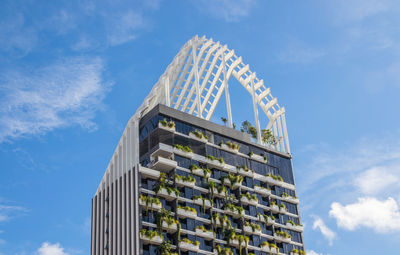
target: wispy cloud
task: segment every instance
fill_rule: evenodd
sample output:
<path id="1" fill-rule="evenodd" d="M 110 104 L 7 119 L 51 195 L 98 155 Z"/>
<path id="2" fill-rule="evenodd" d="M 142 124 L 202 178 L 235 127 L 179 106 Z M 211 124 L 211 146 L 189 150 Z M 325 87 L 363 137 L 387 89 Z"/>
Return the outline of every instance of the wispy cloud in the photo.
<path id="1" fill-rule="evenodd" d="M 102 107 L 102 102 L 111 84 L 106 82 L 102 78 L 103 63 L 100 58 L 70 58 L 31 72 L 23 71 L 15 72 L 5 72 L 0 75 L 0 90 L 1 94 L 0 113 L 0 142 L 9 141 L 24 136 L 43 134 L 54 129 L 69 126 L 78 125 L 89 130 L 95 129 L 96 125 L 93 121 L 96 111 Z"/>
<path id="2" fill-rule="evenodd" d="M 329 227 L 325 225 L 324 221 L 320 218 L 316 216 L 313 224 L 313 228 L 314 230 L 319 229 L 323 236 L 329 241 L 329 245 L 333 245 L 333 241 L 336 237 L 336 233 L 332 231 Z"/>
<path id="3" fill-rule="evenodd" d="M 107 30 L 108 30 L 108 36 L 107 34 L 109 44 L 112 46 L 126 43 L 126 42 L 134 40 L 138 35 L 140 29 L 141 29 L 147 26 L 142 13 L 133 11 L 134 10 L 130 10 L 119 15 L 115 15 L 113 19 L 110 19 Z"/>
<path id="4" fill-rule="evenodd" d="M 311 255 L 324 255 L 322 253 L 318 253 L 313 250 L 307 250 L 306 254 Z"/>
<path id="5" fill-rule="evenodd" d="M 46 242 L 44 242 L 41 247 L 37 250 L 38 255 L 68 255 L 68 253 L 64 251 L 64 248 L 58 243 L 53 244 Z"/>
<path id="6" fill-rule="evenodd" d="M 27 211 L 24 207 L 1 204 L 0 205 L 0 222 L 4 222 L 8 221 L 13 218 Z"/>
<path id="7" fill-rule="evenodd" d="M 325 51 L 307 46 L 305 46 L 302 42 L 301 44 L 297 43 L 291 43 L 283 50 L 279 53 L 277 57 L 279 61 L 284 63 L 307 64 L 313 62 L 319 59 L 325 55 Z"/>
<path id="8" fill-rule="evenodd" d="M 254 6 L 255 6 L 256 2 L 255 0 L 202 0 L 198 1 L 192 1 L 200 11 L 208 13 L 215 18 L 219 18 L 223 19 L 227 22 L 236 22 L 249 15 Z"/>

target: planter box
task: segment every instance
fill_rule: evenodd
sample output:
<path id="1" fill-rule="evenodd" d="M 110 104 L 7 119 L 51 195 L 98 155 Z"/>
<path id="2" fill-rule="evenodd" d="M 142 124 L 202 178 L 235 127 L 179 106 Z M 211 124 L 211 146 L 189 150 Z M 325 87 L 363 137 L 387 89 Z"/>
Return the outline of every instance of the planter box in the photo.
<path id="1" fill-rule="evenodd" d="M 168 233 L 175 233 L 177 230 L 177 225 L 178 224 L 174 223 L 170 225 L 168 225 L 166 221 L 163 221 L 162 224 L 162 228 L 163 230 L 167 230 Z"/>
<path id="2" fill-rule="evenodd" d="M 292 238 L 285 238 L 280 236 L 275 233 L 274 234 L 274 239 L 278 242 L 285 242 L 290 243 L 291 239 Z"/>
<path id="3" fill-rule="evenodd" d="M 277 212 L 281 211 L 280 210 L 278 205 L 272 205 L 271 208 L 272 211 L 277 213 Z"/>
<path id="4" fill-rule="evenodd" d="M 204 170 L 202 169 L 195 169 L 191 171 L 193 172 L 192 173 L 196 175 L 208 178 L 211 176 L 211 173 L 206 173 L 206 176 L 204 176 Z"/>
<path id="5" fill-rule="evenodd" d="M 176 148 L 173 148 L 173 152 L 176 154 L 189 158 L 191 158 L 191 160 L 194 156 L 193 152 L 186 152 Z"/>
<path id="6" fill-rule="evenodd" d="M 195 182 L 183 181 L 176 178 L 175 179 L 176 185 L 181 187 L 184 186 L 190 187 L 192 188 L 194 187 L 196 183 Z"/>
<path id="7" fill-rule="evenodd" d="M 228 145 L 224 144 L 220 144 L 222 145 L 220 147 L 225 150 L 235 153 L 237 153 L 240 151 L 237 149 L 231 149 Z"/>
<path id="8" fill-rule="evenodd" d="M 199 245 L 197 246 L 193 244 L 187 243 L 183 241 L 180 241 L 179 244 L 179 248 L 183 251 L 192 251 L 197 252 L 199 249 Z"/>
<path id="9" fill-rule="evenodd" d="M 180 217 L 185 218 L 195 218 L 197 217 L 197 213 L 196 212 L 188 211 L 185 210 L 181 208 L 178 208 L 177 211 L 177 213 Z"/>
<path id="10" fill-rule="evenodd" d="M 234 246 L 235 247 L 239 247 L 239 241 L 235 239 L 231 240 L 230 241 L 230 245 Z M 242 246 L 244 249 L 245 245 L 245 241 L 242 241 Z"/>
<path id="11" fill-rule="evenodd" d="M 295 252 L 290 252 L 290 255 L 299 255 L 299 253 Z"/>
<path id="12" fill-rule="evenodd" d="M 279 211 L 283 213 L 287 213 L 287 209 L 282 207 L 281 206 Z"/>
<path id="13" fill-rule="evenodd" d="M 243 168 L 239 168 L 237 171 L 237 173 L 243 175 L 243 176 L 252 177 L 254 176 L 253 171 L 249 169 L 248 171 L 244 170 Z"/>
<path id="14" fill-rule="evenodd" d="M 260 235 L 262 233 L 261 230 L 255 229 L 255 230 L 254 232 L 251 226 L 244 226 L 243 228 L 244 232 L 252 234 Z"/>
<path id="15" fill-rule="evenodd" d="M 177 166 L 177 162 L 173 160 L 169 159 L 160 156 L 156 156 L 158 157 L 154 161 L 149 164 L 151 168 L 159 170 L 159 171 L 168 172 L 176 168 Z"/>
<path id="16" fill-rule="evenodd" d="M 153 204 L 149 204 L 148 207 L 150 209 L 157 210 L 161 210 L 162 204 L 160 203 L 161 204 L 151 203 Z M 139 204 L 143 207 L 145 208 L 146 206 L 146 202 L 141 200 L 140 198 L 139 200 Z"/>
<path id="17" fill-rule="evenodd" d="M 157 195 L 164 198 L 169 201 L 171 201 L 177 198 L 177 196 L 175 192 L 173 190 L 170 195 L 167 190 L 164 188 L 163 188 L 158 191 L 160 192 L 157 192 Z"/>
<path id="18" fill-rule="evenodd" d="M 213 160 L 206 158 L 205 159 L 206 163 L 211 166 L 217 168 L 224 168 L 225 164 L 226 163 L 221 163 L 217 160 Z"/>
<path id="19" fill-rule="evenodd" d="M 234 211 L 228 210 L 230 209 L 225 209 L 224 211 L 225 213 L 230 215 L 234 218 L 236 219 L 242 217 L 240 216 L 244 216 L 244 211 L 241 212 L 243 213 L 239 213 L 239 212 L 236 208 Z"/>
<path id="20" fill-rule="evenodd" d="M 303 231 L 303 226 L 299 225 L 294 225 L 290 223 L 286 223 L 286 226 L 291 229 L 294 230 L 299 231 L 299 232 Z"/>
<path id="21" fill-rule="evenodd" d="M 140 166 L 139 171 L 143 177 L 154 179 L 158 179 L 160 175 L 160 172 L 156 170 L 151 169 L 146 167 Z"/>
<path id="22" fill-rule="evenodd" d="M 263 187 L 257 186 L 254 187 L 255 192 L 265 196 L 267 196 L 271 195 L 271 190 L 268 189 Z"/>
<path id="23" fill-rule="evenodd" d="M 224 178 L 223 184 L 226 186 L 231 186 L 231 182 L 227 177 L 225 180 Z"/>
<path id="24" fill-rule="evenodd" d="M 175 132 L 175 126 L 171 128 L 167 126 L 163 126 L 159 121 L 158 126 L 159 128 L 170 131 L 171 132 Z"/>
<path id="25" fill-rule="evenodd" d="M 235 190 L 240 187 L 242 183 L 241 182 L 239 183 L 233 183 L 235 184 L 231 185 L 231 189 L 234 190 Z"/>
<path id="26" fill-rule="evenodd" d="M 290 197 L 285 197 L 285 199 L 289 202 L 296 204 L 300 203 L 299 202 L 299 199 L 298 198 Z"/>
<path id="27" fill-rule="evenodd" d="M 246 204 L 250 204 L 256 206 L 258 203 L 258 201 L 251 199 L 250 200 L 246 197 L 242 197 L 240 200 L 242 203 L 248 205 Z"/>
<path id="28" fill-rule="evenodd" d="M 268 180 L 267 176 L 256 173 L 253 174 L 253 175 L 255 179 L 260 180 L 262 182 L 267 182 Z"/>
<path id="29" fill-rule="evenodd" d="M 209 199 L 205 199 L 204 202 L 205 209 L 206 207 L 207 209 L 212 207 L 211 204 L 210 200 Z M 199 198 L 198 197 L 195 201 L 194 199 L 194 203 L 198 205 L 203 206 L 203 200 Z"/>
<path id="30" fill-rule="evenodd" d="M 258 220 L 263 222 L 267 224 L 267 225 L 271 225 L 275 223 L 275 222 L 272 218 L 268 217 L 266 223 L 264 217 L 261 215 L 259 215 L 258 218 Z"/>
<path id="31" fill-rule="evenodd" d="M 212 240 L 214 237 L 214 233 L 211 231 L 205 231 L 204 233 L 204 231 L 200 229 L 196 229 L 196 235 L 202 237 L 206 240 Z"/>
<path id="32" fill-rule="evenodd" d="M 203 136 L 202 138 L 198 138 L 194 133 L 190 132 L 189 135 L 190 138 L 200 141 L 204 143 L 206 143 L 209 141 Z"/>
<path id="33" fill-rule="evenodd" d="M 264 160 L 264 157 L 260 155 L 256 154 L 252 154 L 254 155 L 250 156 L 250 158 L 264 163 L 267 163 L 267 160 Z"/>
<path id="34" fill-rule="evenodd" d="M 157 236 L 153 237 L 150 241 L 150 238 L 144 235 L 140 234 L 140 237 L 144 244 L 149 244 L 160 245 L 163 241 L 163 237 L 161 236 Z"/>
<path id="35" fill-rule="evenodd" d="M 214 196 L 222 198 L 225 198 L 226 196 L 226 192 L 224 192 L 224 191 L 219 193 L 217 189 L 215 188 L 213 188 L 213 190 Z"/>

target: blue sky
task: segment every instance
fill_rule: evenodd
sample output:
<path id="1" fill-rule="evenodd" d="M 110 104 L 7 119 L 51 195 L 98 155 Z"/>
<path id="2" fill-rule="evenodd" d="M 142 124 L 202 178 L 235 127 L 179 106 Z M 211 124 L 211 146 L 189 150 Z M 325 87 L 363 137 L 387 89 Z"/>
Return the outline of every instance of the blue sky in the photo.
<path id="1" fill-rule="evenodd" d="M 281 105 L 285 107 L 297 186 L 301 203 L 301 213 L 305 228 L 305 241 L 308 254 L 388 254 L 398 249 L 400 237 L 400 100 L 400 4 L 396 1 L 359 0 L 315 1 L 258 1 L 254 0 L 222 1 L 99 1 L 4 1 L 0 5 L 0 254 L 72 255 L 89 253 L 90 237 L 90 202 L 126 123 L 184 43 L 196 34 L 205 35 L 234 49 L 268 86 Z M 243 91 L 234 80 L 230 82 L 234 121 L 252 120 L 250 99 L 241 97 Z M 224 115 L 223 109 L 217 109 L 215 120 Z"/>

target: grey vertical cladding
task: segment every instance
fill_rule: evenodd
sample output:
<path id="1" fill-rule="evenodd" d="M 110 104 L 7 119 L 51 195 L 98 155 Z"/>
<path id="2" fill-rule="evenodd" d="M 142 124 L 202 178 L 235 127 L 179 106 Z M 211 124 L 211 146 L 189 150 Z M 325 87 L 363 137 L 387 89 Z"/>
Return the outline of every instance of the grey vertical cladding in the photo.
<path id="1" fill-rule="evenodd" d="M 123 174 L 113 182 L 104 184 L 108 186 L 98 191 L 92 200 L 92 217 L 91 240 L 91 255 L 137 255 L 139 250 L 138 244 L 139 234 L 139 227 L 137 219 L 138 206 L 138 194 L 136 185 L 137 175 L 135 168 Z"/>

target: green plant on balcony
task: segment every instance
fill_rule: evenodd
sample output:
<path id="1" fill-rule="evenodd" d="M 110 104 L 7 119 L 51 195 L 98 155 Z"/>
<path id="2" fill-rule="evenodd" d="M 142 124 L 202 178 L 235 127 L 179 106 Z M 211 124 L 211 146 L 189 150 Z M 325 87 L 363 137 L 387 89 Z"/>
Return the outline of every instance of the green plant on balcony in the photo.
<path id="1" fill-rule="evenodd" d="M 228 218 L 227 215 L 222 215 L 224 216 L 220 217 L 220 222 L 222 229 L 222 233 L 224 233 L 226 227 L 228 227 L 229 230 L 232 226 L 231 227 L 231 222 Z"/>
<path id="2" fill-rule="evenodd" d="M 285 192 L 283 192 L 282 195 L 282 197 L 290 197 L 290 195 Z"/>
<path id="3" fill-rule="evenodd" d="M 270 204 L 271 208 L 273 206 L 277 206 L 277 204 L 275 200 L 272 200 Z"/>
<path id="4" fill-rule="evenodd" d="M 202 196 L 201 195 L 199 196 L 194 195 L 193 198 L 193 200 L 201 199 L 202 201 L 203 214 L 205 214 L 205 212 L 206 208 L 205 203 L 207 200 L 210 201 L 211 207 L 213 203 L 213 202 L 209 200 L 209 199 Z"/>
<path id="5" fill-rule="evenodd" d="M 265 241 L 261 243 L 261 246 L 265 246 L 269 247 L 270 246 L 269 242 Z"/>
<path id="6" fill-rule="evenodd" d="M 234 142 L 228 141 L 226 143 L 223 141 L 222 140 L 219 144 L 219 146 L 223 147 L 221 146 L 224 144 L 230 149 L 234 150 L 238 150 L 240 149 L 240 145 L 238 145 L 238 144 Z"/>
<path id="7" fill-rule="evenodd" d="M 271 131 L 272 130 L 267 129 L 263 129 L 261 132 L 261 138 L 263 142 L 272 145 L 276 145 L 278 142 L 278 137 L 274 136 Z"/>
<path id="8" fill-rule="evenodd" d="M 178 206 L 179 209 L 182 209 L 188 212 L 197 213 L 196 209 L 188 206 Z"/>
<path id="9" fill-rule="evenodd" d="M 214 232 L 211 230 L 206 229 L 203 225 L 199 226 L 196 226 L 196 229 L 198 229 L 204 232 L 204 233 L 207 232 Z"/>
<path id="10" fill-rule="evenodd" d="M 162 126 L 165 127 L 171 128 L 175 127 L 175 124 L 172 120 L 168 121 L 165 119 L 161 120 L 159 120 L 159 124 L 160 122 Z"/>
<path id="11" fill-rule="evenodd" d="M 259 224 L 258 226 L 258 224 L 245 221 L 245 224 L 243 225 L 250 227 L 251 227 L 253 233 L 254 232 L 257 230 L 257 231 L 261 231 L 261 228 Z"/>
<path id="12" fill-rule="evenodd" d="M 157 254 L 160 255 L 178 255 L 178 253 L 170 251 L 172 250 L 172 249 L 170 241 L 166 242 L 165 240 L 160 246 L 158 246 L 157 250 Z"/>
<path id="13" fill-rule="evenodd" d="M 159 193 L 163 188 L 166 189 L 167 192 L 170 196 L 173 193 L 175 193 L 176 196 L 179 196 L 180 195 L 180 191 L 176 188 L 175 187 L 171 187 L 164 183 L 159 183 L 154 187 L 153 191 L 156 193 Z"/>
<path id="14" fill-rule="evenodd" d="M 223 158 L 222 157 L 218 158 L 211 155 L 206 155 L 206 158 L 212 161 L 216 160 L 219 161 L 220 164 L 224 164 L 225 162 Z"/>
<path id="15" fill-rule="evenodd" d="M 305 255 L 306 254 L 304 250 L 299 250 L 299 254 L 301 255 Z"/>
<path id="16" fill-rule="evenodd" d="M 193 152 L 191 148 L 189 146 L 185 146 L 178 144 L 174 144 L 173 147 L 182 151 L 186 153 L 191 153 Z"/>
<path id="17" fill-rule="evenodd" d="M 280 237 L 285 238 L 291 238 L 291 235 L 289 233 L 282 231 L 277 231 L 274 233 Z"/>
<path id="18" fill-rule="evenodd" d="M 250 151 L 248 154 L 249 157 L 251 158 L 254 154 L 254 152 Z"/>
<path id="19" fill-rule="evenodd" d="M 142 202 L 145 203 L 145 210 L 146 216 L 150 206 L 150 210 L 153 210 L 153 204 L 161 205 L 161 203 L 159 199 L 155 197 L 146 196 L 142 194 L 141 193 L 140 197 L 139 197 Z"/>
<path id="20" fill-rule="evenodd" d="M 217 222 L 219 221 L 220 215 L 218 213 L 214 213 L 211 215 L 211 219 L 213 227 L 213 231 L 216 232 L 217 228 Z"/>
<path id="21" fill-rule="evenodd" d="M 237 166 L 238 171 L 239 170 L 242 169 L 246 172 L 251 171 L 246 165 L 239 165 L 241 166 Z"/>
<path id="22" fill-rule="evenodd" d="M 188 182 L 195 183 L 196 181 L 196 179 L 192 176 L 188 175 L 190 176 L 183 176 L 176 174 L 175 175 L 175 179 L 178 180 L 182 181 L 183 182 Z"/>
<path id="23" fill-rule="evenodd" d="M 225 240 L 225 242 L 226 240 L 229 245 L 231 242 L 231 241 L 236 240 L 236 235 L 237 235 L 234 228 L 229 228 L 224 231 L 223 231 Z"/>
<path id="24" fill-rule="evenodd" d="M 208 140 L 208 136 L 204 135 L 201 131 L 197 130 L 193 131 L 190 132 L 193 133 L 197 138 L 201 139 L 206 138 L 204 139 Z"/>
<path id="25" fill-rule="evenodd" d="M 274 221 L 275 221 L 275 216 L 271 215 L 272 216 L 269 216 L 265 214 L 261 215 L 261 214 L 258 214 L 259 217 L 262 216 L 262 218 L 263 218 L 266 225 L 268 224 L 268 219 L 270 219 Z"/>
<path id="26" fill-rule="evenodd" d="M 243 176 L 239 175 L 236 175 L 229 173 L 228 176 L 222 176 L 220 180 L 223 184 L 225 179 L 229 180 L 231 187 L 232 187 L 236 184 L 242 185 L 241 184 L 243 181 Z"/>
<path id="27" fill-rule="evenodd" d="M 218 244 L 216 247 L 217 255 L 234 255 L 234 253 L 229 249 L 231 248 L 220 248 L 222 247 Z"/>
<path id="28" fill-rule="evenodd" d="M 206 168 L 202 168 L 194 164 L 192 164 L 189 168 L 193 174 L 195 170 L 202 169 L 203 173 L 203 176 L 207 181 L 208 179 L 211 174 L 212 173 L 210 169 Z"/>
<path id="29" fill-rule="evenodd" d="M 247 120 L 242 122 L 242 127 L 240 128 L 241 132 L 247 133 L 252 136 L 250 137 L 256 138 L 257 136 L 257 131 L 255 127 L 248 121 Z"/>
<path id="30" fill-rule="evenodd" d="M 199 246 L 200 244 L 200 242 L 198 241 L 194 241 L 194 242 L 188 239 L 188 238 L 184 238 L 183 237 L 182 242 L 188 243 L 186 244 L 191 244 L 195 246 Z"/>
<path id="31" fill-rule="evenodd" d="M 252 200 L 258 202 L 258 198 L 256 194 L 252 194 L 252 195 L 248 192 L 244 194 L 242 194 L 241 193 L 240 198 L 246 197 L 248 201 Z"/>
<path id="32" fill-rule="evenodd" d="M 299 254 L 299 250 L 297 249 L 293 249 L 292 248 L 291 253 L 294 253 Z"/>
<path id="33" fill-rule="evenodd" d="M 271 249 L 275 248 L 278 253 L 279 250 L 276 244 L 274 243 L 270 243 L 269 245 L 270 249 Z M 271 251 L 270 254 L 272 254 Z"/>
<path id="34" fill-rule="evenodd" d="M 140 235 L 145 237 L 149 239 L 150 241 L 154 238 L 158 236 L 163 240 L 163 236 L 161 234 L 156 231 L 145 229 L 141 229 L 140 231 Z"/>
<path id="35" fill-rule="evenodd" d="M 282 202 L 279 206 L 280 208 L 286 210 L 286 205 L 283 203 Z"/>

